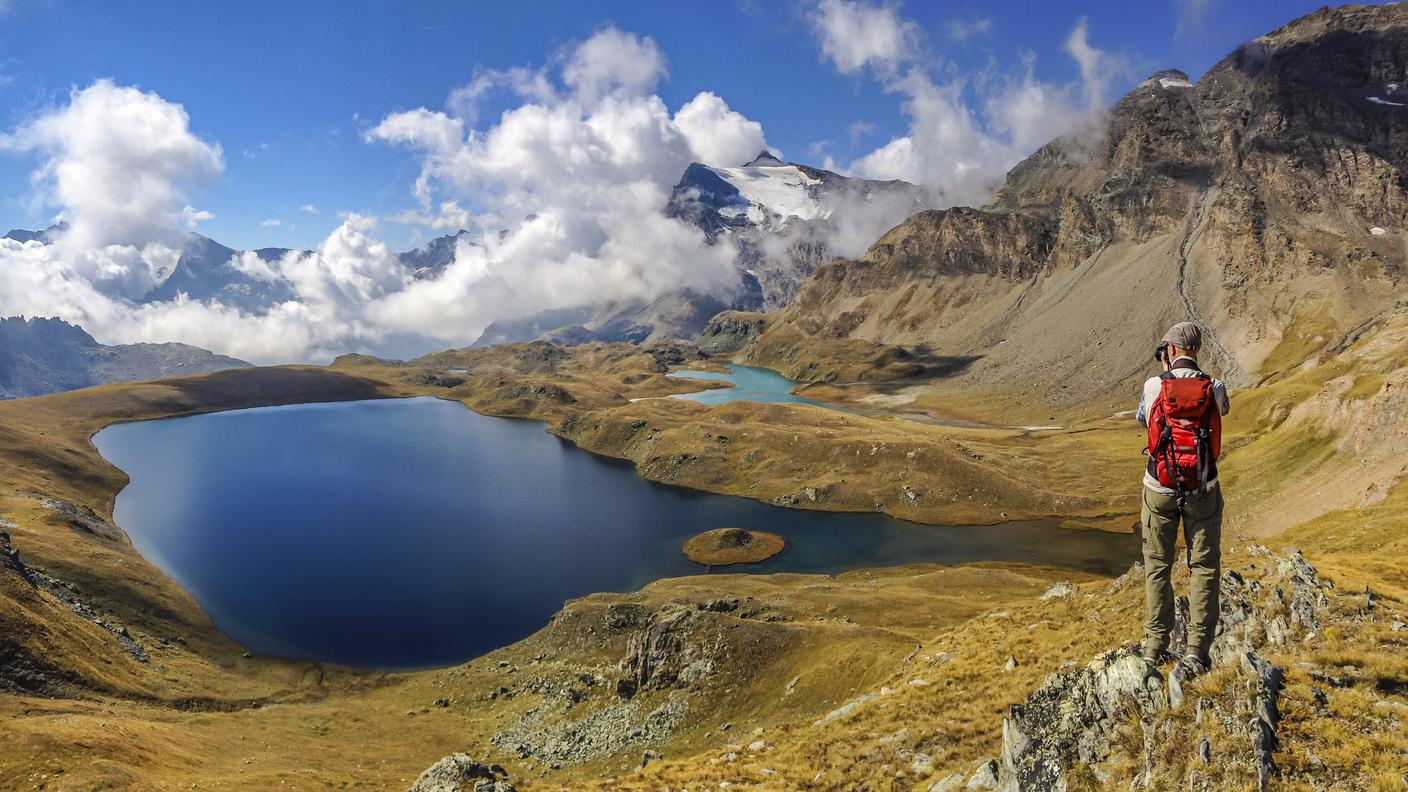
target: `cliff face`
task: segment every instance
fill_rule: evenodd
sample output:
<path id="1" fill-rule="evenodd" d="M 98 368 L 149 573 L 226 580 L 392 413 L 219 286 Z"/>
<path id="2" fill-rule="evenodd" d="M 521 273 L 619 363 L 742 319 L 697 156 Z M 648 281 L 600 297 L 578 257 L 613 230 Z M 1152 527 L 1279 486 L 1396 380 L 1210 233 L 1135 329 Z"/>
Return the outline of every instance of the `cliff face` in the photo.
<path id="1" fill-rule="evenodd" d="M 1192 317 L 1211 331 L 1205 362 L 1235 384 L 1250 384 L 1342 343 L 1367 322 L 1392 310 L 1403 294 L 1408 176 L 1408 74 L 1408 6 L 1392 5 L 1322 10 L 1238 48 L 1194 84 L 1181 71 L 1156 72 L 1097 120 L 1043 147 L 1010 171 L 1006 184 L 986 207 L 918 213 L 884 236 L 865 255 L 820 268 L 744 357 L 823 380 L 836 372 L 837 342 L 864 341 L 977 359 L 949 382 L 976 392 L 1023 393 L 1053 407 L 1074 400 L 1112 406 L 1127 397 L 1147 371 L 1151 347 L 1167 324 Z"/>

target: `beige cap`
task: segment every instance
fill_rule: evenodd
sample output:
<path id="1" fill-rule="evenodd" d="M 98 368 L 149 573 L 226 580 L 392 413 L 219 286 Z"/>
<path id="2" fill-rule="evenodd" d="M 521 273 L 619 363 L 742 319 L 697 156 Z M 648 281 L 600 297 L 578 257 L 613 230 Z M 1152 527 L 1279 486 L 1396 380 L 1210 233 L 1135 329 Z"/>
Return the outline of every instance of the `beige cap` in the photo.
<path id="1" fill-rule="evenodd" d="M 1160 344 L 1170 344 L 1179 348 L 1189 350 L 1198 350 L 1201 346 L 1201 330 L 1194 322 L 1184 321 L 1174 325 L 1164 334 Z"/>

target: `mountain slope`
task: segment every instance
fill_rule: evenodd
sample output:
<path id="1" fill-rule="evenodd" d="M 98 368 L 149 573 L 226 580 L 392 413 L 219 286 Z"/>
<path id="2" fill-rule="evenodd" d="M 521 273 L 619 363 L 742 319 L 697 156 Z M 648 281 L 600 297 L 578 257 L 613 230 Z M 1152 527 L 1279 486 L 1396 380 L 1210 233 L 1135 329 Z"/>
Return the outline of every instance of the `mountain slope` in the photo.
<path id="1" fill-rule="evenodd" d="M 1158 72 L 1117 103 L 1102 121 L 1052 142 L 1013 169 L 1002 189 L 986 207 L 919 213 L 883 237 L 861 257 L 824 266 L 804 283 L 794 303 L 775 317 L 743 358 L 811 379 L 835 378 L 856 349 L 893 347 L 970 362 L 941 383 L 946 393 L 1031 415 L 1073 409 L 1096 412 L 1123 408 L 1149 370 L 1150 349 L 1168 323 L 1192 317 L 1209 328 L 1208 364 L 1234 384 L 1247 385 L 1334 349 L 1402 299 L 1406 242 L 1402 222 L 1408 200 L 1408 109 L 1372 100 L 1396 95 L 1392 82 L 1408 70 L 1408 7 L 1392 5 L 1320 11 L 1240 48 L 1193 85 L 1181 72 Z"/>
<path id="2" fill-rule="evenodd" d="M 0 399 L 19 398 L 60 392 L 102 384 L 195 374 L 250 366 L 246 362 L 212 353 L 196 347 L 177 343 L 145 343 L 111 346 L 101 345 L 81 328 L 58 319 L 10 317 L 0 319 Z"/>

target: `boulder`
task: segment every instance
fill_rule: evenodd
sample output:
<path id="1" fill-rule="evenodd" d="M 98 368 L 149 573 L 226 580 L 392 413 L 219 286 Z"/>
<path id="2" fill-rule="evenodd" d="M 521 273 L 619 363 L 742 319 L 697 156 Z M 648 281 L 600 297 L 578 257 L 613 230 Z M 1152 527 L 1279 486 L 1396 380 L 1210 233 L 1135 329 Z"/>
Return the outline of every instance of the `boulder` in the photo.
<path id="1" fill-rule="evenodd" d="M 489 766 L 479 763 L 465 753 L 455 753 L 440 760 L 425 770 L 407 792 L 516 792 L 515 788 Z"/>

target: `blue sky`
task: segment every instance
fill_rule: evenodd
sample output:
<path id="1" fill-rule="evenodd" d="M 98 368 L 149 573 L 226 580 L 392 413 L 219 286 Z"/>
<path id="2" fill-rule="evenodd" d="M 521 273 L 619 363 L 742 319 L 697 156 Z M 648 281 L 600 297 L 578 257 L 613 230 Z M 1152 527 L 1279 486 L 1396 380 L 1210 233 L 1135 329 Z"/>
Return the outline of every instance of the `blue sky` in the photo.
<path id="1" fill-rule="evenodd" d="M 906 131 L 902 99 L 867 72 L 845 74 L 823 57 L 804 3 L 745 0 L 710 3 L 637 2 L 395 3 L 351 2 L 247 3 L 0 0 L 0 131 L 12 129 L 102 77 L 150 91 L 187 109 L 193 133 L 223 147 L 225 173 L 190 196 L 195 205 L 214 214 L 199 230 L 230 245 L 314 247 L 338 225 L 339 210 L 386 216 L 408 208 L 421 161 L 402 148 L 365 141 L 364 133 L 389 113 L 420 107 L 442 109 L 450 92 L 484 68 L 539 67 L 608 24 L 655 40 L 668 63 L 668 76 L 654 89 L 672 112 L 701 91 L 712 91 L 745 116 L 761 123 L 769 143 L 796 161 L 815 161 L 823 150 L 844 164 Z M 1319 6 L 1311 0 L 1174 0 L 1144 3 L 1019 1 L 1002 3 L 912 2 L 895 4 L 899 15 L 917 26 L 928 69 L 944 78 L 1016 73 L 1027 55 L 1041 81 L 1063 85 L 1080 79 L 1077 63 L 1062 50 L 1074 26 L 1085 19 L 1090 44 L 1118 57 L 1127 68 L 1112 82 L 1115 97 L 1156 68 L 1177 67 L 1197 76 L 1240 43 Z M 29 178 L 36 156 L 0 151 L 0 227 L 43 225 L 54 208 L 35 205 Z M 398 247 L 435 232 L 406 225 L 382 228 L 385 242 Z M 496 96 L 480 109 L 481 125 L 523 100 Z M 858 121 L 863 133 L 853 141 L 849 130 Z M 319 207 L 316 215 L 298 209 L 305 204 Z M 271 218 L 285 226 L 262 227 Z"/>

